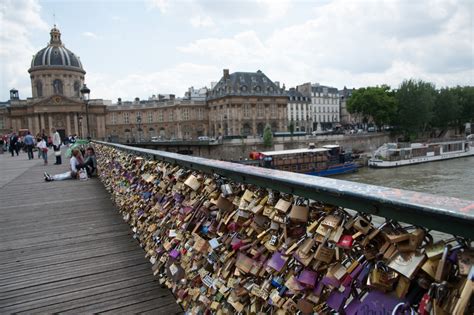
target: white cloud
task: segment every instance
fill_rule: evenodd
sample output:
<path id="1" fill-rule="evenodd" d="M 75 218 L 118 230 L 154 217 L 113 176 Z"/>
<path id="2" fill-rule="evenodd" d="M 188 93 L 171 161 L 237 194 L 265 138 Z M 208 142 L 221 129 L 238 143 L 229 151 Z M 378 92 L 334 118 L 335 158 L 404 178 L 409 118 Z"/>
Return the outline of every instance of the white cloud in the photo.
<path id="1" fill-rule="evenodd" d="M 119 79 L 110 74 L 88 72 L 87 85 L 92 88 L 91 97 L 96 98 L 110 99 L 116 101 L 119 96 L 124 100 L 133 100 L 136 96 L 144 100 L 154 94 L 174 94 L 177 96 L 183 96 L 185 91 L 191 86 L 200 87 L 209 83 L 214 80 L 221 70 L 213 66 L 207 66 L 190 63 L 181 63 L 174 66 L 157 72 L 147 73 L 137 73 L 131 74 Z"/>
<path id="2" fill-rule="evenodd" d="M 96 33 L 90 32 L 83 32 L 82 35 L 86 37 L 88 37 L 94 39 L 98 39 L 98 35 L 94 34 Z"/>
<path id="3" fill-rule="evenodd" d="M 7 95 L 9 89 L 14 88 L 18 89 L 22 98 L 31 95 L 31 88 L 29 78 L 24 67 L 28 67 L 36 50 L 31 42 L 30 38 L 32 31 L 39 30 L 48 30 L 48 25 L 40 18 L 40 12 L 41 8 L 37 1 L 33 0 L 2 0 L 2 4 L 0 7 L 0 26 L 1 30 L 0 35 L 0 75 L 0 87 L 2 95 Z"/>
<path id="4" fill-rule="evenodd" d="M 162 13 L 166 13 L 170 6 L 170 1 L 168 0 L 148 0 L 148 6 L 151 8 L 158 8 L 161 12 Z"/>
<path id="5" fill-rule="evenodd" d="M 393 85 L 397 85 L 405 78 L 421 78 L 441 85 L 452 84 L 474 85 L 473 53 L 474 49 L 472 24 L 473 12 L 467 1 L 430 1 L 420 2 L 398 1 L 350 1 L 336 0 L 317 7 L 312 18 L 297 24 L 276 29 L 268 36 L 253 30 L 239 33 L 231 37 L 211 38 L 200 39 L 177 49 L 181 52 L 205 58 L 207 63 L 224 65 L 234 71 L 262 70 L 272 79 L 294 85 L 309 81 L 324 82 L 340 87 L 347 85 L 361 86 L 387 83 Z"/>
<path id="6" fill-rule="evenodd" d="M 191 18 L 190 22 L 193 27 L 209 27 L 214 26 L 214 22 L 212 18 L 208 16 L 202 16 L 198 15 Z"/>

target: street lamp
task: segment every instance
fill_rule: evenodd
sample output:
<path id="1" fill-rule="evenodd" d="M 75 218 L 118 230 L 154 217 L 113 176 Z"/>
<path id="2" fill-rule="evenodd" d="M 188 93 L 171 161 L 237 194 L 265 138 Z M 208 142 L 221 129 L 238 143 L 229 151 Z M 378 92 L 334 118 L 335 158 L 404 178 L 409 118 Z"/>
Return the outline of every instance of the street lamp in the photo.
<path id="1" fill-rule="evenodd" d="M 89 105 L 90 89 L 84 84 L 80 91 L 82 98 L 85 102 L 86 108 L 86 114 L 87 132 L 87 137 L 89 140 L 90 136 L 90 131 L 89 116 L 88 109 Z"/>
<path id="2" fill-rule="evenodd" d="M 82 127 L 83 129 L 82 123 L 82 119 L 83 119 L 82 115 L 79 115 L 78 117 L 79 137 L 80 138 L 82 139 L 83 135 L 83 132 Z"/>
<path id="3" fill-rule="evenodd" d="M 138 130 L 138 141 L 137 141 L 139 144 L 141 137 L 141 116 L 137 116 L 136 118 Z"/>

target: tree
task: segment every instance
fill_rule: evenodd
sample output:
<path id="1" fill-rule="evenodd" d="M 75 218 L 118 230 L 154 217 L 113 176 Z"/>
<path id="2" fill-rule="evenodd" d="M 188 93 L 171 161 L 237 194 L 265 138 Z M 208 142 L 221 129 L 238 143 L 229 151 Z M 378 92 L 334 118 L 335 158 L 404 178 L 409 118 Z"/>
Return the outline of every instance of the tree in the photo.
<path id="1" fill-rule="evenodd" d="M 450 127 L 455 127 L 459 126 L 462 110 L 462 106 L 459 101 L 458 95 L 454 89 L 447 88 L 443 88 L 437 93 L 434 105 L 433 112 L 432 126 L 437 127 L 443 129 Z"/>
<path id="2" fill-rule="evenodd" d="M 264 146 L 269 147 L 271 147 L 273 144 L 273 136 L 271 128 L 269 124 L 267 124 L 264 129 L 263 138 L 263 140 Z"/>
<path id="3" fill-rule="evenodd" d="M 394 94 L 390 92 L 390 86 L 383 85 L 380 87 L 373 87 L 361 88 L 353 92 L 353 93 L 347 104 L 347 108 L 350 113 L 356 113 L 360 115 L 365 122 L 374 122 L 377 126 L 381 126 L 385 124 L 390 124 L 393 120 L 395 116 L 397 108 L 397 103 Z"/>
<path id="4" fill-rule="evenodd" d="M 292 135 L 294 134 L 295 126 L 294 122 L 292 120 L 288 126 L 288 130 L 291 134 Z"/>
<path id="5" fill-rule="evenodd" d="M 423 81 L 422 80 L 416 81 L 411 79 L 407 81 L 403 81 L 396 93 L 396 97 L 398 101 L 398 110 L 397 121 L 401 129 L 409 139 L 416 138 L 418 133 L 426 131 L 433 117 L 433 109 L 435 101 L 436 92 L 435 87 L 432 83 Z"/>

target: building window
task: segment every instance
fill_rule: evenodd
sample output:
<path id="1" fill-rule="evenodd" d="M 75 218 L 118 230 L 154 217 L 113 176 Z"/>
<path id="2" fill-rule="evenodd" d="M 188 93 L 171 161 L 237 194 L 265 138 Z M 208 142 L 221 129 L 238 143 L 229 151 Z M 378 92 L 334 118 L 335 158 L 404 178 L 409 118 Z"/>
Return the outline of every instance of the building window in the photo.
<path id="1" fill-rule="evenodd" d="M 151 111 L 147 112 L 147 115 L 148 123 L 152 123 L 153 121 L 153 113 L 154 112 Z"/>
<path id="2" fill-rule="evenodd" d="M 141 112 L 136 112 L 136 117 L 141 117 Z"/>
<path id="3" fill-rule="evenodd" d="M 117 123 L 116 118 L 116 113 L 114 112 L 112 112 L 111 121 L 112 124 L 116 124 Z"/>
<path id="4" fill-rule="evenodd" d="M 174 119 L 174 115 L 173 110 L 170 110 L 169 113 L 169 121 L 173 121 Z"/>
<path id="5" fill-rule="evenodd" d="M 162 110 L 161 109 L 158 113 L 158 122 L 163 122 L 164 118 L 164 115 Z"/>
<path id="6" fill-rule="evenodd" d="M 5 125 L 4 120 L 4 116 L 0 116 L 0 130 L 3 129 L 4 129 Z"/>
<path id="7" fill-rule="evenodd" d="M 260 117 L 264 117 L 264 106 L 262 105 L 258 105 L 257 108 L 257 116 Z"/>
<path id="8" fill-rule="evenodd" d="M 185 120 L 189 120 L 189 109 L 187 108 L 183 108 L 181 111 L 182 116 L 182 120 L 187 121 Z"/>
<path id="9" fill-rule="evenodd" d="M 204 112 L 203 108 L 198 108 L 198 120 L 203 120 L 203 115 L 204 117 L 203 112 Z"/>
<path id="10" fill-rule="evenodd" d="M 43 90 L 42 83 L 41 81 L 37 81 L 36 84 L 36 91 L 37 97 L 42 97 L 43 95 Z"/>
<path id="11" fill-rule="evenodd" d="M 123 115 L 124 124 L 128 124 L 129 122 L 129 114 L 128 112 L 124 112 Z"/>
<path id="12" fill-rule="evenodd" d="M 276 104 L 271 104 L 270 108 L 271 112 L 271 115 L 272 117 L 276 117 L 277 115 Z"/>
<path id="13" fill-rule="evenodd" d="M 74 84 L 73 89 L 74 87 L 74 96 L 79 97 L 80 95 L 80 83 L 79 81 L 75 81 Z"/>
<path id="14" fill-rule="evenodd" d="M 62 95 L 63 93 L 63 84 L 61 80 L 57 79 L 53 81 L 53 86 L 54 94 L 58 94 Z"/>
<path id="15" fill-rule="evenodd" d="M 248 104 L 244 104 L 243 111 L 243 115 L 245 118 L 249 118 L 250 116 L 250 105 Z"/>

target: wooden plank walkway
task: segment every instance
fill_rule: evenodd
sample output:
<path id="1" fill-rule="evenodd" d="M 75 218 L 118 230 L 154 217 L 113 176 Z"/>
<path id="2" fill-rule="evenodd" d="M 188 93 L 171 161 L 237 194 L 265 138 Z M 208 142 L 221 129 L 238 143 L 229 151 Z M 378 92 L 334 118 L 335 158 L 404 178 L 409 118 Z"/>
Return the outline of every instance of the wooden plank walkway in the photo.
<path id="1" fill-rule="evenodd" d="M 15 313 L 82 313 L 102 313 L 127 314 L 134 313 L 171 314 L 182 313 L 170 291 L 161 287 L 154 279 L 149 262 L 144 258 L 143 251 L 129 233 L 129 227 L 122 220 L 101 183 L 96 179 L 80 181 L 43 182 L 43 171 L 54 174 L 67 171 L 68 161 L 61 166 L 49 165 L 44 167 L 41 159 L 29 160 L 24 152 L 18 157 L 7 154 L 0 155 L 0 314 Z M 50 163 L 54 163 L 54 157 L 50 155 Z"/>

